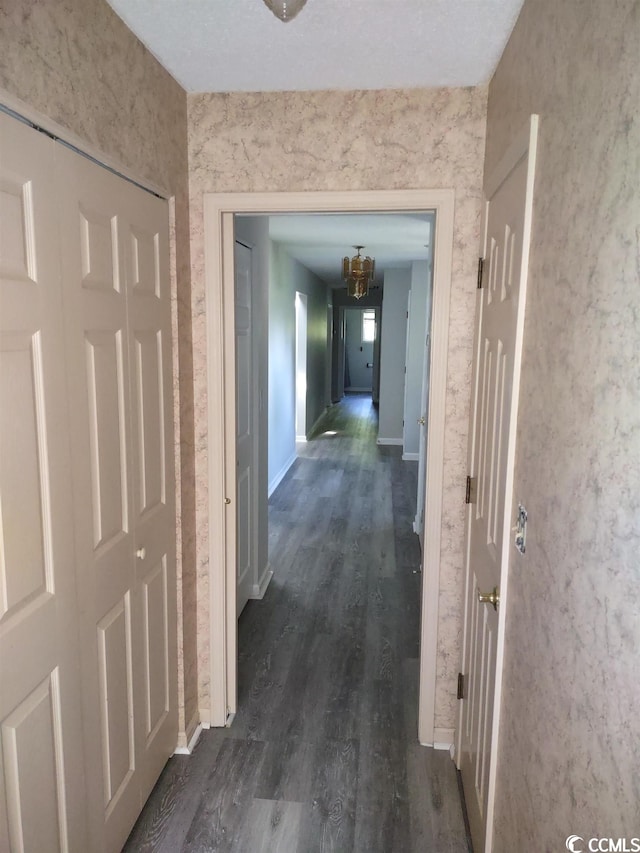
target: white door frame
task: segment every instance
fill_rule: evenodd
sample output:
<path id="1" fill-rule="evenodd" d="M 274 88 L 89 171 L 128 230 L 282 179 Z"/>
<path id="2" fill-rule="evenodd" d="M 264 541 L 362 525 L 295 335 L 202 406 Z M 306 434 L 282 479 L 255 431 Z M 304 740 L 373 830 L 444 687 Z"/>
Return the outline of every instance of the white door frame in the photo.
<path id="1" fill-rule="evenodd" d="M 295 296 L 295 435 L 296 441 L 306 440 L 307 434 L 307 395 L 306 388 L 307 366 L 307 294 L 296 291 Z M 304 389 L 301 388 L 301 373 L 304 377 Z"/>
<path id="2" fill-rule="evenodd" d="M 426 459 L 425 436 L 427 432 L 426 418 L 428 414 L 429 400 L 429 375 L 428 377 L 431 334 L 431 321 L 427 327 L 423 358 L 420 417 L 420 421 L 419 438 L 418 451 L 418 476 L 416 510 L 416 514 L 413 525 L 414 532 L 422 538 L 422 519 L 425 508 L 424 503 L 425 493 L 424 484 L 426 472 Z M 421 538 L 421 547 L 425 546 Z"/>
<path id="3" fill-rule="evenodd" d="M 431 392 L 428 431 L 426 505 L 424 536 L 418 736 L 422 744 L 434 744 L 438 612 L 448 343 L 453 243 L 454 189 L 427 190 L 204 194 L 205 273 L 208 370 L 207 382 L 208 404 L 210 697 L 209 720 L 202 708 L 203 723 L 224 727 L 236 712 L 237 690 L 237 629 L 235 591 L 235 396 L 234 325 L 233 214 L 238 213 L 278 213 L 412 211 L 435 211 L 436 218 L 433 284 L 433 330 L 430 381 Z"/>

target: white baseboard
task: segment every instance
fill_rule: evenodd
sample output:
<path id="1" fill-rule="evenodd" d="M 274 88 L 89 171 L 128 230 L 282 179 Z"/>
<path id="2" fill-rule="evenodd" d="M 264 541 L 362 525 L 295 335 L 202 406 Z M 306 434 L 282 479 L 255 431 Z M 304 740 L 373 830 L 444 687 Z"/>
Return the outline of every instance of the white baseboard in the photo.
<path id="1" fill-rule="evenodd" d="M 391 438 L 377 437 L 377 445 L 403 446 L 403 438 Z"/>
<path id="2" fill-rule="evenodd" d="M 437 750 L 451 750 L 454 744 L 455 734 L 455 729 L 441 728 L 434 728 L 433 733 L 433 742 L 424 742 L 420 741 L 421 745 L 431 747 Z"/>
<path id="3" fill-rule="evenodd" d="M 455 734 L 455 730 L 446 728 L 434 728 L 434 739 L 433 748 L 437 750 L 444 750 L 451 751 L 454 744 Z"/>
<path id="4" fill-rule="evenodd" d="M 180 754 L 184 754 L 193 738 L 197 728 L 201 725 L 200 710 L 197 708 L 190 721 L 187 723 L 184 731 L 179 731 L 176 751 Z"/>
<path id="5" fill-rule="evenodd" d="M 294 453 L 272 480 L 268 487 L 268 498 L 270 498 L 293 464 L 298 456 Z"/>
<path id="6" fill-rule="evenodd" d="M 372 387 L 362 387 L 350 386 L 345 389 L 345 393 L 353 393 L 372 394 Z"/>
<path id="7" fill-rule="evenodd" d="M 252 599 L 256 599 L 261 600 L 264 596 L 270 582 L 273 576 L 273 572 L 270 567 L 270 563 L 267 563 L 262 573 L 259 583 L 252 585 L 252 593 L 249 597 Z"/>
<path id="8" fill-rule="evenodd" d="M 407 453 L 403 452 L 402 459 L 404 461 L 418 461 L 419 459 L 419 453 L 415 453 L 413 452 Z"/>
<path id="9" fill-rule="evenodd" d="M 420 532 L 420 528 L 417 517 L 415 517 L 413 523 L 412 528 L 414 533 L 418 536 Z"/>
<path id="10" fill-rule="evenodd" d="M 179 737 L 179 743 L 174 751 L 174 755 L 191 755 L 203 730 L 203 725 L 199 722 L 195 726 L 193 732 L 187 742 L 186 736 L 183 732 Z M 184 742 L 182 745 L 180 742 L 184 737 Z"/>

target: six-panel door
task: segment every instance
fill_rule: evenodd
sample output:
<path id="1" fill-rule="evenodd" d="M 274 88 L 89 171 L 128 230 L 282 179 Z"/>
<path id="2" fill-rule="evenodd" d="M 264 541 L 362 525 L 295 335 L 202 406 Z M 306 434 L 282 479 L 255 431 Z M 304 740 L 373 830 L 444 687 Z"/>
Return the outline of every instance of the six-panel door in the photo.
<path id="1" fill-rule="evenodd" d="M 0 849 L 20 851 L 119 851 L 177 739 L 175 594 L 175 530 L 167 204 L 50 139 L 7 117 L 0 116 L 4 150 L 0 167 L 0 271 L 1 275 L 0 402 L 0 745 Z"/>
<path id="2" fill-rule="evenodd" d="M 93 850 L 112 851 L 121 847 L 168 756 L 175 746 L 177 729 L 176 705 L 175 614 L 170 602 L 175 586 L 174 509 L 170 484 L 172 476 L 171 381 L 167 205 L 87 161 L 78 162 L 72 151 L 57 150 L 57 172 L 61 193 L 62 249 L 67 349 L 70 374 L 71 432 L 74 449 L 75 522 L 79 596 L 84 605 L 81 621 L 84 690 L 85 750 L 88 766 L 102 769 L 87 780 L 91 795 L 90 831 Z"/>

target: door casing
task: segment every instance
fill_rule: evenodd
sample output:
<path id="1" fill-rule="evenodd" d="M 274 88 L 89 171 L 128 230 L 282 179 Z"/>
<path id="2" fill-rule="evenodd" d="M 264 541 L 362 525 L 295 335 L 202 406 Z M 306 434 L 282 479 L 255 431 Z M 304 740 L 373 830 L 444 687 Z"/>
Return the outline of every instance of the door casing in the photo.
<path id="1" fill-rule="evenodd" d="M 203 725 L 226 726 L 237 710 L 237 682 L 235 422 L 234 283 L 234 214 L 406 211 L 434 211 L 436 218 L 434 269 L 432 358 L 430 374 L 431 404 L 429 412 L 424 540 L 418 733 L 419 742 L 426 745 L 436 744 L 435 709 L 440 549 L 441 538 L 447 366 L 453 239 L 454 191 L 448 188 L 427 190 L 204 194 L 205 267 L 208 371 L 207 382 L 208 399 L 209 571 L 210 679 L 209 708 L 200 708 Z"/>

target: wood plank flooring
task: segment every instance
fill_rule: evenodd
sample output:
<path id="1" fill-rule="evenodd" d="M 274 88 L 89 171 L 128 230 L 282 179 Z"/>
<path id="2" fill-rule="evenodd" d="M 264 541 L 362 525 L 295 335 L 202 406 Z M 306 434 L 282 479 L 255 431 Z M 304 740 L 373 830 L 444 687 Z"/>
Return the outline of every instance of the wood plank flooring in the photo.
<path id="1" fill-rule="evenodd" d="M 263 601 L 249 601 L 239 621 L 239 711 L 230 729 L 204 731 L 192 756 L 171 758 L 125 847 L 127 853 L 203 853 L 210 851 L 301 853 L 468 853 L 468 846 L 455 769 L 448 754 L 421 747 L 417 741 L 418 654 L 420 598 L 419 545 L 412 528 L 416 496 L 417 463 L 402 462 L 400 447 L 377 447 L 377 414 L 368 396 L 353 395 L 330 409 L 314 439 L 298 446 L 298 458 L 269 502 L 270 561 L 275 574 Z"/>

